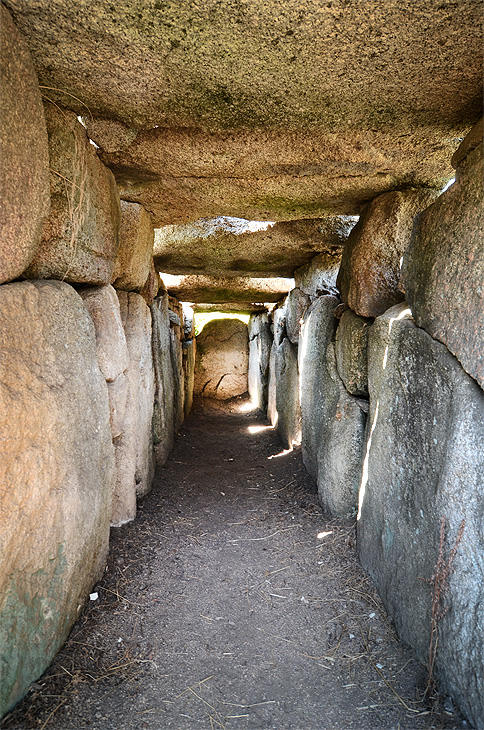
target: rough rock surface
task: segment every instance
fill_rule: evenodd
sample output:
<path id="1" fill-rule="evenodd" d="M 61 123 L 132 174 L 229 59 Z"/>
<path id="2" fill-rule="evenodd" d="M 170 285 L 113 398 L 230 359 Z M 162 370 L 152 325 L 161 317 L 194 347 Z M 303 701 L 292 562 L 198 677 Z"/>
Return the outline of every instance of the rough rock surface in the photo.
<path id="1" fill-rule="evenodd" d="M 303 326 L 299 355 L 301 379 L 302 443 L 303 461 L 308 471 L 317 482 L 319 499 L 323 507 L 331 516 L 349 518 L 355 515 L 357 506 L 357 495 L 360 479 L 364 448 L 364 439 L 367 405 L 348 393 L 337 371 L 334 338 L 337 321 L 332 314 L 339 301 L 333 296 L 325 296 L 318 299 L 311 308 Z"/>
<path id="2" fill-rule="evenodd" d="M 417 324 L 425 329 L 431 336 L 445 344 L 458 359 L 466 371 L 484 388 L 484 355 L 483 351 L 484 323 L 484 226 L 483 143 L 472 145 L 477 132 L 471 132 L 469 142 L 464 141 L 464 152 L 460 152 L 457 158 L 462 166 L 458 169 L 455 183 L 417 218 L 411 244 L 404 265 L 404 274 L 407 297 Z"/>
<path id="3" fill-rule="evenodd" d="M 299 340 L 301 325 L 303 318 L 311 303 L 310 298 L 299 289 L 294 287 L 289 293 L 286 299 L 285 306 L 286 317 L 285 318 L 286 334 L 288 338 L 293 344 L 297 344 Z"/>
<path id="4" fill-rule="evenodd" d="M 298 350 L 297 345 L 294 345 L 285 337 L 279 346 L 275 347 L 275 386 L 276 394 L 277 430 L 285 449 L 290 449 L 295 445 L 301 443 L 301 413 L 299 391 Z"/>
<path id="5" fill-rule="evenodd" d="M 151 305 L 158 294 L 161 284 L 161 280 L 159 275 L 155 268 L 153 259 L 151 259 L 148 276 L 143 286 L 140 290 L 140 293 L 148 306 L 152 306 Z"/>
<path id="6" fill-rule="evenodd" d="M 316 256 L 307 264 L 299 268 L 294 271 L 295 286 L 308 296 L 314 297 L 331 294 L 336 296 L 338 292 L 336 284 L 337 277 L 341 262 L 342 250 L 336 249 L 335 251 L 322 253 Z M 353 225 L 357 221 L 352 218 Z"/>
<path id="7" fill-rule="evenodd" d="M 128 380 L 128 392 L 122 433 L 115 442 L 117 474 L 115 491 L 113 497 L 113 508 L 112 525 L 118 526 L 133 519 L 136 515 L 136 496 L 145 494 L 150 489 L 154 472 L 153 439 L 151 427 L 154 401 L 154 377 L 151 344 L 151 318 L 149 309 L 140 295 L 135 293 L 119 291 L 118 295 L 122 322 L 125 332 L 129 356 L 129 363 L 126 373 Z"/>
<path id="8" fill-rule="evenodd" d="M 272 344 L 273 340 L 269 321 L 269 317 L 267 313 L 252 315 L 248 323 L 249 341 L 248 389 L 252 403 L 262 410 L 267 408 L 268 397 L 269 363 Z"/>
<path id="9" fill-rule="evenodd" d="M 152 320 L 152 343 L 155 384 L 155 392 L 153 416 L 153 436 L 156 464 L 161 467 L 165 462 L 173 446 L 174 428 L 174 377 L 171 358 L 169 310 L 168 305 L 168 295 L 166 292 L 156 298 L 151 306 Z"/>
<path id="10" fill-rule="evenodd" d="M 183 325 L 174 323 L 173 319 L 170 319 L 170 348 L 171 358 L 174 380 L 174 427 L 176 432 L 183 422 L 185 413 L 185 394 L 184 390 L 185 378 L 183 359 Z M 180 322 L 180 317 L 176 315 L 177 321 Z M 183 316 L 180 305 L 179 310 L 183 318 Z M 168 312 L 171 316 L 172 311 Z"/>
<path id="11" fill-rule="evenodd" d="M 286 336 L 286 321 L 285 300 L 281 305 L 276 307 L 273 311 L 272 315 L 273 327 L 273 331 L 274 341 L 277 346 L 281 344 L 283 340 Z"/>
<path id="12" fill-rule="evenodd" d="M 272 426 L 276 426 L 278 417 L 276 399 L 276 372 L 275 368 L 276 364 L 276 352 L 277 346 L 274 340 L 271 347 L 269 362 L 269 376 L 268 380 L 267 405 L 267 417 Z"/>
<path id="13" fill-rule="evenodd" d="M 401 278 L 401 269 L 402 257 L 409 244 L 415 215 L 429 205 L 438 195 L 437 191 L 425 188 L 418 190 L 395 191 L 379 196 L 370 203 L 351 232 L 344 249 L 337 284 L 343 300 L 354 312 L 364 317 L 375 317 L 381 315 L 390 307 L 404 299 Z"/>
<path id="14" fill-rule="evenodd" d="M 183 352 L 184 391 L 184 417 L 188 416 L 193 406 L 194 384 L 196 357 L 196 340 L 194 336 L 192 339 L 184 340 L 182 344 Z"/>
<path id="15" fill-rule="evenodd" d="M 257 303 L 270 302 L 276 302 L 293 287 L 293 280 L 284 278 L 225 277 L 219 278 L 208 275 L 179 276 L 177 282 L 167 284 L 168 291 L 182 301 L 212 303 L 223 303 L 227 301 L 248 301 Z"/>
<path id="16" fill-rule="evenodd" d="M 207 397 L 212 397 L 224 400 L 245 393 L 248 388 L 248 329 L 245 323 L 237 319 L 220 319 L 212 320 L 206 324 L 197 338 L 197 346 L 194 389 L 195 393 Z"/>
<path id="17" fill-rule="evenodd" d="M 254 304 L 250 302 L 241 302 L 225 301 L 222 303 L 193 303 L 193 310 L 198 313 L 212 312 L 249 314 L 256 313 L 260 313 L 266 311 L 264 307 L 259 304 Z"/>
<path id="18" fill-rule="evenodd" d="M 95 287 L 90 287 L 78 290 L 94 323 L 96 335 L 97 351 L 99 366 L 107 382 L 113 381 L 127 369 L 129 360 L 127 344 L 120 312 L 119 300 L 113 287 L 109 285 Z"/>
<path id="19" fill-rule="evenodd" d="M 0 133 L 0 283 L 19 277 L 30 263 L 40 243 L 44 219 L 49 214 L 50 204 L 48 142 L 43 107 L 36 75 L 27 45 L 16 29 L 8 12 L 2 4 L 0 8 L 0 116 L 1 120 Z"/>
<path id="20" fill-rule="evenodd" d="M 315 254 L 324 251 L 340 260 L 343 246 L 352 226 L 351 218 L 343 216 L 330 216 L 326 218 L 276 222 L 249 221 L 237 218 L 222 217 L 210 220 L 204 219 L 184 225 L 171 225 L 155 230 L 154 261 L 159 271 L 175 274 L 197 274 L 209 270 L 213 276 L 266 276 L 291 277 L 295 268 L 307 263 Z"/>
<path id="21" fill-rule="evenodd" d="M 372 321 L 358 316 L 351 310 L 346 310 L 341 316 L 336 333 L 335 346 L 336 359 L 338 372 L 348 392 L 356 396 L 368 397 L 368 334 Z"/>
<path id="22" fill-rule="evenodd" d="M 0 716 L 24 694 L 30 682 L 40 676 L 64 641 L 89 591 L 103 571 L 108 548 L 112 490 L 114 485 L 114 455 L 109 424 L 109 408 L 106 384 L 98 366 L 93 324 L 78 294 L 66 283 L 38 281 L 9 284 L 0 287 L 0 386 L 2 406 L 0 429 L 1 514 L 2 520 L 0 571 Z"/>
<path id="23" fill-rule="evenodd" d="M 303 323 L 298 356 L 301 386 L 302 452 L 303 464 L 313 479 L 317 480 L 317 458 L 320 439 L 321 420 L 323 411 L 323 380 L 321 376 L 321 369 L 325 367 L 326 353 L 328 346 L 334 337 L 337 322 L 333 315 L 334 310 L 340 301 L 334 296 L 324 296 L 316 300 L 306 315 Z"/>
<path id="24" fill-rule="evenodd" d="M 445 517 L 449 525 L 444 547 L 444 561 L 448 558 L 462 520 L 466 520 L 463 536 L 454 560 L 446 594 L 439 608 L 445 613 L 438 623 L 438 647 L 435 670 L 442 691 L 451 695 L 476 727 L 484 728 L 483 601 L 484 541 L 482 530 L 482 499 L 484 460 L 483 450 L 475 447 L 483 441 L 484 394 L 445 347 L 415 325 L 404 305 L 393 308 L 376 320 L 371 330 L 369 346 L 369 377 L 370 395 L 369 440 L 360 496 L 360 513 L 358 525 L 358 543 L 361 562 L 373 578 L 401 638 L 415 649 L 423 662 L 428 659 L 432 604 L 432 586 L 428 581 L 434 576 L 439 550 L 441 517 Z"/>
<path id="25" fill-rule="evenodd" d="M 111 282 L 116 289 L 131 291 L 139 291 L 143 288 L 150 272 L 152 261 L 154 237 L 154 231 L 150 216 L 141 205 L 122 200 L 121 205 L 121 223 L 119 233 L 119 247 L 117 253 Z"/>
<path id="26" fill-rule="evenodd" d="M 111 429 L 113 440 L 122 434 L 128 391 L 128 380 L 125 373 L 129 362 L 129 357 L 126 339 L 120 313 L 119 301 L 115 291 L 111 285 L 80 289 L 79 293 L 93 321 L 95 329 L 98 361 L 100 369 L 108 384 Z"/>
<path id="27" fill-rule="evenodd" d="M 358 497 L 364 453 L 365 430 L 368 408 L 367 402 L 357 399 L 348 393 L 337 371 L 334 344 L 330 342 L 326 354 L 326 361 L 321 369 L 323 398 L 322 402 L 318 452 L 318 474 L 317 479 L 319 500 L 324 509 L 333 517 L 352 518 L 357 514 Z"/>
<path id="28" fill-rule="evenodd" d="M 45 104 L 45 113 L 49 138 L 51 209 L 50 215 L 44 226 L 41 243 L 30 265 L 24 273 L 24 278 L 55 278 L 75 283 L 110 284 L 117 248 L 120 217 L 119 197 L 113 175 L 100 161 L 83 128 L 73 113 L 57 108 L 51 104 Z"/>

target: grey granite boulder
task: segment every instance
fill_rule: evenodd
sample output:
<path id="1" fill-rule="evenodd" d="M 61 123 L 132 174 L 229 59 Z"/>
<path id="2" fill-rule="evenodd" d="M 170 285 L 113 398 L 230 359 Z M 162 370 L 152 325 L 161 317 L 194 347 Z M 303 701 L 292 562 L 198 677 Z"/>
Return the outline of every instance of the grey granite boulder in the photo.
<path id="1" fill-rule="evenodd" d="M 160 466 L 164 464 L 173 445 L 174 429 L 174 376 L 171 358 L 170 325 L 168 303 L 168 295 L 166 292 L 156 298 L 151 306 L 152 320 L 152 343 L 155 384 L 155 393 L 153 417 L 153 435 L 156 463 Z"/>
<path id="2" fill-rule="evenodd" d="M 447 592 L 438 606 L 443 615 L 437 626 L 438 643 L 435 671 L 441 691 L 451 695 L 476 728 L 484 728 L 484 579 L 484 544 L 483 523 L 484 453 L 480 446 L 484 440 L 484 394 L 445 347 L 415 325 L 405 304 L 391 309 L 375 321 L 369 339 L 369 384 L 371 408 L 368 425 L 368 444 L 359 499 L 358 546 L 360 560 L 374 581 L 401 639 L 412 646 L 423 663 L 428 661 L 432 607 L 432 577 L 435 573 L 439 552 L 441 519 L 446 518 L 448 529 L 443 549 L 446 562 L 463 519 L 466 525 L 447 582 Z"/>
<path id="3" fill-rule="evenodd" d="M 286 316 L 285 320 L 286 328 L 286 334 L 288 338 L 293 344 L 298 344 L 301 326 L 303 318 L 311 303 L 311 299 L 298 288 L 294 288 L 289 293 L 286 299 L 285 308 Z"/>
<path id="4" fill-rule="evenodd" d="M 372 321 L 357 315 L 349 309 L 342 313 L 336 333 L 335 346 L 336 359 L 338 372 L 348 392 L 357 396 L 368 397 L 368 371 L 367 360 L 368 334 Z"/>
<path id="5" fill-rule="evenodd" d="M 238 319 L 220 319 L 208 321 L 197 338 L 197 345 L 194 392 L 205 397 L 212 397 L 224 400 L 247 392 L 248 386 L 248 329 L 246 324 Z"/>
<path id="6" fill-rule="evenodd" d="M 263 410 L 267 407 L 269 374 L 269 364 L 272 341 L 272 335 L 269 322 L 269 318 L 267 313 L 251 315 L 249 322 L 249 354 L 248 377 L 248 388 L 251 401 L 259 408 Z"/>
<path id="7" fill-rule="evenodd" d="M 94 326 L 79 295 L 67 283 L 37 281 L 6 284 L 0 287 L 0 402 L 0 509 L 2 525 L 0 539 L 0 716 L 24 695 L 30 683 L 42 674 L 65 640 L 94 584 L 102 575 L 108 550 L 112 495 L 115 477 L 114 449 L 112 444 L 106 381 L 98 366 Z"/>
<path id="8" fill-rule="evenodd" d="M 482 122 L 471 131 L 454 158 L 459 163 L 455 183 L 430 206 L 418 216 L 410 247 L 404 260 L 404 277 L 408 300 L 417 324 L 425 329 L 431 336 L 445 344 L 460 362 L 464 369 L 484 388 L 484 354 L 483 349 L 484 327 L 484 183 Z"/>
<path id="9" fill-rule="evenodd" d="M 275 348 L 275 378 L 277 421 L 277 431 L 285 448 L 289 449 L 301 443 L 301 413 L 299 393 L 299 378 L 297 350 L 297 346 L 293 344 L 285 337 L 281 344 Z"/>

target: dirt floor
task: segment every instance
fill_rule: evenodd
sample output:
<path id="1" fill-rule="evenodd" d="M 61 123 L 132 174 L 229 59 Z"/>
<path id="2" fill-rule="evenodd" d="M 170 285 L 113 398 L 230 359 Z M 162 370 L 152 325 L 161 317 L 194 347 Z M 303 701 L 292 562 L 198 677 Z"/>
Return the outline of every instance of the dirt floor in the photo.
<path id="1" fill-rule="evenodd" d="M 242 399 L 223 405 L 212 402 L 199 403 L 182 428 L 168 463 L 158 472 L 154 490 L 141 502 L 137 520 L 113 531 L 110 559 L 103 581 L 94 589 L 100 597 L 90 601 L 66 644 L 44 676 L 35 683 L 24 700 L 5 719 L 1 727 L 67 730 L 187 729 L 266 730 L 428 729 L 468 727 L 445 697 L 431 707 L 419 701 L 426 672 L 396 640 L 377 595 L 355 559 L 355 524 L 324 518 L 298 452 L 282 453 L 278 438 L 260 413 L 241 411 Z"/>

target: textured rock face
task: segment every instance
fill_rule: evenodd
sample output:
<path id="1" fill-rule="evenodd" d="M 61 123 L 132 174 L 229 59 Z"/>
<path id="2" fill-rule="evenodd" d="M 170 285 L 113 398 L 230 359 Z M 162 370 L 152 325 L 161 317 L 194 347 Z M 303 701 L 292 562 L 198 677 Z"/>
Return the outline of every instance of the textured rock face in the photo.
<path id="1" fill-rule="evenodd" d="M 119 437 L 123 430 L 123 425 L 128 394 L 128 380 L 125 372 L 128 366 L 129 358 L 126 339 L 120 314 L 119 301 L 115 291 L 111 285 L 99 287 L 91 287 L 79 290 L 81 296 L 94 324 L 95 329 L 98 361 L 100 369 L 108 384 L 111 429 L 113 439 Z"/>
<path id="2" fill-rule="evenodd" d="M 197 337 L 197 346 L 194 388 L 195 393 L 207 397 L 212 397 L 224 400 L 245 393 L 248 388 L 248 329 L 245 323 L 237 319 L 220 319 L 208 322 Z"/>
<path id="3" fill-rule="evenodd" d="M 41 243 L 30 265 L 24 274 L 25 278 L 56 278 L 75 283 L 110 284 L 116 254 L 118 249 L 118 233 L 120 218 L 119 196 L 112 173 L 101 163 L 82 126 L 73 113 L 59 109 L 51 104 L 45 104 L 45 113 L 49 138 L 51 209 L 50 215 L 44 226 Z"/>
<path id="4" fill-rule="evenodd" d="M 337 371 L 334 340 L 337 321 L 332 314 L 339 301 L 334 297 L 326 296 L 318 299 L 312 307 L 303 326 L 300 353 L 302 432 L 302 449 L 304 465 L 317 482 L 319 499 L 323 507 L 334 517 L 350 518 L 356 513 L 358 488 L 360 480 L 364 446 L 364 437 L 367 405 L 348 393 Z"/>
<path id="5" fill-rule="evenodd" d="M 317 253 L 324 251 L 330 256 L 336 256 L 339 261 L 344 243 L 351 229 L 351 219 L 343 216 L 330 217 L 319 219 L 306 219 L 276 223 L 272 222 L 251 221 L 237 218 L 222 217 L 211 220 L 204 219 L 184 225 L 171 225 L 156 230 L 154 254 L 158 271 L 174 274 L 204 273 L 205 269 L 218 276 L 238 276 L 242 275 L 254 277 L 265 275 L 269 272 L 271 276 L 291 277 L 295 267 L 301 266 L 307 262 Z"/>
<path id="6" fill-rule="evenodd" d="M 273 278 L 230 277 L 218 278 L 206 275 L 198 276 L 180 276 L 178 283 L 170 283 L 168 290 L 181 301 L 198 302 L 223 303 L 227 301 L 258 302 L 276 302 L 293 288 L 293 279 Z"/>
<path id="7" fill-rule="evenodd" d="M 154 401 L 154 378 L 151 343 L 151 317 L 149 309 L 140 295 L 135 293 L 119 291 L 118 295 L 122 320 L 129 354 L 129 363 L 126 373 L 128 380 L 128 390 L 123 431 L 115 443 L 116 449 L 117 481 L 113 500 L 113 525 L 118 526 L 133 519 L 136 514 L 136 496 L 145 494 L 151 487 L 154 471 L 153 440 L 151 427 Z"/>
<path id="8" fill-rule="evenodd" d="M 95 329 L 99 367 L 107 382 L 113 381 L 127 369 L 129 358 L 125 335 L 120 313 L 119 301 L 113 286 L 107 285 L 100 287 L 90 287 L 80 290 L 79 293 L 93 321 Z"/>
<path id="9" fill-rule="evenodd" d="M 355 312 L 364 317 L 375 317 L 381 315 L 390 307 L 404 299 L 400 273 L 402 257 L 409 244 L 415 215 L 429 205 L 437 195 L 437 191 L 423 189 L 387 193 L 380 196 L 371 202 L 350 234 L 344 249 L 337 284 L 344 302 Z"/>
<path id="10" fill-rule="evenodd" d="M 326 350 L 334 337 L 337 321 L 333 315 L 334 309 L 339 303 L 338 298 L 331 296 L 323 296 L 316 301 L 306 315 L 302 328 L 299 352 L 299 366 L 301 382 L 302 453 L 304 466 L 312 477 L 317 481 L 317 458 L 320 439 L 321 420 L 323 415 L 323 405 L 324 397 L 321 369 L 325 368 Z"/>
<path id="11" fill-rule="evenodd" d="M 336 333 L 335 350 L 338 373 L 349 393 L 358 396 L 368 397 L 368 352 L 367 354 L 369 328 L 372 321 L 358 316 L 348 309 L 342 315 Z"/>
<path id="12" fill-rule="evenodd" d="M 119 234 L 119 246 L 115 260 L 112 281 L 113 286 L 117 289 L 131 291 L 141 291 L 149 275 L 152 262 L 154 231 L 149 215 L 143 207 L 135 203 L 121 201 L 121 222 Z"/>
<path id="13" fill-rule="evenodd" d="M 171 358 L 169 310 L 168 306 L 168 294 L 165 293 L 155 299 L 151 307 L 152 319 L 152 343 L 155 384 L 155 392 L 153 416 L 153 436 L 156 462 L 160 467 L 164 464 L 173 445 L 174 427 L 174 377 Z"/>
<path id="14" fill-rule="evenodd" d="M 182 341 L 183 355 L 184 389 L 184 415 L 185 417 L 190 413 L 193 403 L 195 364 L 196 358 L 196 345 L 195 328 L 194 311 L 189 305 L 182 305 L 184 325 L 183 328 L 183 343 Z"/>
<path id="15" fill-rule="evenodd" d="M 469 141 L 463 140 L 464 149 L 457 157 L 461 166 L 457 171 L 456 182 L 437 200 L 418 217 L 409 251 L 404 266 L 404 274 L 407 297 L 417 324 L 442 343 L 457 357 L 466 371 L 484 388 L 484 356 L 482 347 L 484 331 L 484 291 L 482 283 L 484 279 L 484 220 L 483 151 L 482 136 L 479 144 L 472 145 L 477 132 L 471 132 Z"/>
<path id="16" fill-rule="evenodd" d="M 439 631 L 436 670 L 441 689 L 452 696 L 476 727 L 482 728 L 484 715 L 484 671 L 482 662 L 484 629 L 483 604 L 484 538 L 482 531 L 482 498 L 484 462 L 483 450 L 475 447 L 483 441 L 484 395 L 447 349 L 408 319 L 403 305 L 392 309 L 376 320 L 370 335 L 369 354 L 370 418 L 369 441 L 360 496 L 360 515 L 358 525 L 359 558 L 374 580 L 401 638 L 416 650 L 422 661 L 426 661 L 429 646 L 432 602 L 430 585 L 424 581 L 434 575 L 439 549 L 439 529 L 441 517 L 447 517 L 449 528 L 444 554 L 447 561 L 462 519 L 466 520 L 463 538 L 456 555 L 444 604 L 449 608 L 437 626 Z"/>
<path id="17" fill-rule="evenodd" d="M 44 218 L 48 215 L 50 207 L 49 172 L 49 160 L 46 128 L 42 103 L 36 75 L 26 43 L 17 31 L 7 10 L 1 4 L 0 11 L 0 111 L 1 122 L 0 133 L 0 283 L 19 277 L 27 267 L 34 256 L 41 239 Z"/>
<path id="18" fill-rule="evenodd" d="M 177 320 L 180 323 L 180 318 L 177 314 L 175 323 L 172 317 L 170 320 L 170 348 L 171 358 L 174 380 L 174 427 L 176 432 L 183 422 L 185 413 L 185 395 L 184 391 L 185 377 L 183 358 L 183 318 L 181 324 L 175 324 Z M 183 317 L 181 305 L 179 311 L 182 318 Z M 168 312 L 171 316 L 172 311 Z"/>
<path id="19" fill-rule="evenodd" d="M 151 261 L 148 276 L 143 286 L 140 291 L 140 293 L 148 306 L 152 306 L 151 305 L 158 294 L 161 284 L 161 280 L 159 275 L 155 268 L 153 260 L 152 258 Z"/>
<path id="20" fill-rule="evenodd" d="M 302 320 L 309 307 L 311 302 L 310 298 L 299 289 L 294 287 L 289 293 L 285 305 L 286 318 L 285 321 L 287 338 L 294 344 L 298 344 Z"/>
<path id="21" fill-rule="evenodd" d="M 276 364 L 276 352 L 277 346 L 275 342 L 273 342 L 271 348 L 269 362 L 268 400 L 267 411 L 267 418 L 273 426 L 276 426 L 278 417 L 276 399 L 276 372 L 275 368 Z"/>
<path id="22" fill-rule="evenodd" d="M 262 410 L 266 410 L 268 398 L 269 364 L 272 343 L 272 336 L 268 314 L 265 313 L 251 316 L 248 327 L 249 336 L 248 390 L 252 403 Z"/>
<path id="23" fill-rule="evenodd" d="M 291 344 L 288 339 L 284 338 L 280 345 L 275 348 L 275 379 L 277 422 L 277 430 L 285 449 L 290 448 L 301 443 L 301 413 L 299 393 L 298 349 L 296 345 Z"/>
<path id="24" fill-rule="evenodd" d="M 40 676 L 64 641 L 90 589 L 103 572 L 108 546 L 112 491 L 115 477 L 106 383 L 98 367 L 93 324 L 78 294 L 66 283 L 38 281 L 9 284 L 0 287 L 0 395 L 2 406 L 0 429 L 1 514 L 2 520 L 0 571 L 0 716 L 24 694 L 30 682 Z"/>
<path id="25" fill-rule="evenodd" d="M 313 297 L 331 294 L 336 296 L 338 293 L 336 282 L 341 262 L 341 252 L 338 248 L 337 250 L 320 254 L 315 257 L 306 265 L 295 270 L 294 272 L 295 286 L 301 290 L 306 295 Z M 356 220 L 350 219 L 354 224 Z"/>

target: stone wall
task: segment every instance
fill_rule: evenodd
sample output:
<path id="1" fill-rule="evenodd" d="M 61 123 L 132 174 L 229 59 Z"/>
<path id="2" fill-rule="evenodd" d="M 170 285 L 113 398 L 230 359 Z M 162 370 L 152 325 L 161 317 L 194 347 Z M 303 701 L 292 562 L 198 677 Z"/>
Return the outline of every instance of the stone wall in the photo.
<path id="1" fill-rule="evenodd" d="M 182 328 L 170 321 L 167 293 L 158 296 L 159 278 L 153 267 L 153 230 L 148 214 L 140 205 L 120 202 L 113 175 L 99 159 L 76 115 L 49 103 L 44 107 L 26 46 L 16 32 L 7 11 L 1 6 L 1 76 L 2 94 L 0 262 L 0 454 L 2 528 L 0 562 L 0 716 L 24 695 L 30 683 L 41 675 L 66 638 L 93 587 L 104 571 L 111 527 L 135 518 L 137 499 L 151 489 L 155 462 L 163 463 L 172 447 L 174 431 L 190 408 L 193 385 L 193 332 L 185 338 Z M 182 358 L 183 341 L 192 344 L 192 354 Z M 182 311 L 175 299 L 170 308 Z"/>
<path id="2" fill-rule="evenodd" d="M 209 397 L 225 400 L 246 393 L 248 389 L 248 366 L 249 354 L 248 327 L 241 319 L 212 319 L 203 328 L 197 339 L 197 346 L 194 385 L 194 392 L 203 397 Z"/>

